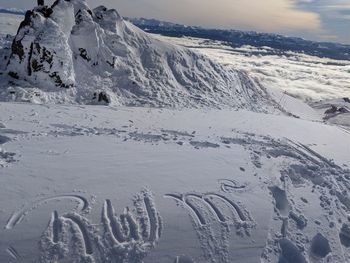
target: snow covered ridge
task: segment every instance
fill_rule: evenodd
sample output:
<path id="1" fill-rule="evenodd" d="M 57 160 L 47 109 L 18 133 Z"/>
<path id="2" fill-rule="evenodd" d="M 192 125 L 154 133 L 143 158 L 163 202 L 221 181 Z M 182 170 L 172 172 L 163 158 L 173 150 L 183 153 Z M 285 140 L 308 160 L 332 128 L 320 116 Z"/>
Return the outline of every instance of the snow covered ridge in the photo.
<path id="1" fill-rule="evenodd" d="M 100 103 L 109 103 L 115 105 L 130 105 L 135 106 L 144 105 L 160 107 L 199 107 L 204 106 L 220 108 L 226 107 L 243 108 L 255 111 L 268 111 L 276 104 L 261 85 L 242 72 L 229 67 L 225 67 L 209 59 L 186 48 L 167 43 L 156 39 L 124 20 L 116 11 L 101 6 L 91 10 L 84 0 L 74 0 L 68 1 L 58 0 L 51 7 L 39 6 L 27 12 L 12 43 L 8 56 L 4 56 L 6 65 L 2 65 L 3 71 L 0 98 L 5 101 L 13 100 L 46 103 L 79 103 L 83 104 Z"/>
<path id="2" fill-rule="evenodd" d="M 15 8 L 6 8 L 0 7 L 0 13 L 10 14 L 23 15 L 25 14 L 25 11 L 21 9 Z"/>
<path id="3" fill-rule="evenodd" d="M 318 42 L 296 37 L 290 37 L 276 34 L 266 33 L 261 33 L 253 31 L 245 32 L 247 31 L 218 29 L 211 29 L 194 26 L 189 26 L 156 20 L 157 19 L 135 18 L 124 18 L 128 21 L 148 32 L 173 37 L 181 37 L 185 36 L 189 37 L 193 37 L 225 42 L 228 47 L 237 48 L 247 45 L 254 46 L 258 48 L 269 47 L 271 48 L 271 53 L 278 55 L 288 55 L 289 52 L 295 52 L 302 53 L 323 58 L 330 58 L 340 60 L 350 60 L 350 45 L 330 42 Z"/>

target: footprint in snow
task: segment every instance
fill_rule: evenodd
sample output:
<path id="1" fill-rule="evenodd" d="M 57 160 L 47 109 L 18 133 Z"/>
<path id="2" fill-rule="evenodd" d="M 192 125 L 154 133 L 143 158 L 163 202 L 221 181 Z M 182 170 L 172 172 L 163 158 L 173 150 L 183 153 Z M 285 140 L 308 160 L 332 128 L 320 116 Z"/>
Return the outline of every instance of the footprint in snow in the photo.
<path id="1" fill-rule="evenodd" d="M 8 137 L 1 135 L 0 136 L 0 145 L 3 144 L 7 143 L 8 142 L 12 140 Z"/>
<path id="2" fill-rule="evenodd" d="M 344 223 L 340 231 L 339 236 L 341 243 L 344 247 L 349 248 L 350 246 L 350 225 L 346 223 Z"/>
<path id="3" fill-rule="evenodd" d="M 175 263 L 195 263 L 195 261 L 191 258 L 187 256 L 183 255 L 179 256 L 177 256 L 174 262 Z"/>
<path id="4" fill-rule="evenodd" d="M 310 255 L 312 258 L 319 259 L 323 259 L 327 257 L 331 252 L 331 250 L 330 245 L 328 239 L 323 236 L 323 235 L 319 233 L 312 239 L 310 251 Z"/>

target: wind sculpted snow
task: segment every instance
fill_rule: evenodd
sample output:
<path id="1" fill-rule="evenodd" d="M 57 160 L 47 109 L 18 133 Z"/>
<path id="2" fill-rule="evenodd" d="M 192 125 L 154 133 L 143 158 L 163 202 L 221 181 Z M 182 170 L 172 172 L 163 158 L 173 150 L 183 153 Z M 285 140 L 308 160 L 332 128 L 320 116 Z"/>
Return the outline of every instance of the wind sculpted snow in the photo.
<path id="1" fill-rule="evenodd" d="M 242 108 L 261 112 L 273 110 L 279 106 L 269 95 L 265 88 L 243 71 L 227 67 L 191 50 L 156 39 L 123 19 L 116 11 L 101 6 L 91 10 L 83 0 L 65 1 L 59 0 L 52 7 L 41 6 L 27 12 L 11 45 L 11 52 L 4 61 L 5 71 L 0 92 L 2 100 L 60 103 L 105 104 L 140 106 L 140 105 L 162 107 L 189 107 Z"/>

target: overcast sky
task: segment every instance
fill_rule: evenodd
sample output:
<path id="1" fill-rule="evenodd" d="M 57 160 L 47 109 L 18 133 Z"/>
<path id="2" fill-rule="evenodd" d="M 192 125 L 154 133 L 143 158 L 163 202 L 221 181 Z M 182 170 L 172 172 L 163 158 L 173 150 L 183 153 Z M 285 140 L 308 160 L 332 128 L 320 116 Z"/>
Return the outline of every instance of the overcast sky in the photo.
<path id="1" fill-rule="evenodd" d="M 214 28 L 227 28 L 267 32 L 280 33 L 293 36 L 299 36 L 310 39 L 341 42 L 350 44 L 350 0 L 87 0 L 91 7 L 103 4 L 110 8 L 115 8 L 124 16 L 153 18 L 190 25 L 197 25 Z M 31 8 L 36 2 L 36 0 L 0 0 L 0 6 L 5 7 L 15 7 L 25 9 Z"/>

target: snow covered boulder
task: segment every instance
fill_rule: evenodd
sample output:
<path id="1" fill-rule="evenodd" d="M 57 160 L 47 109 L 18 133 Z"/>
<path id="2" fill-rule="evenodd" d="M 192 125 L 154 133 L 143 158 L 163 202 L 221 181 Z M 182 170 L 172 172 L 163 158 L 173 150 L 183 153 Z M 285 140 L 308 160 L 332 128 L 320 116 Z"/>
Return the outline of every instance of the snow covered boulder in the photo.
<path id="1" fill-rule="evenodd" d="M 49 89 L 53 87 L 59 87 L 68 88 L 73 86 L 75 82 L 72 52 L 69 44 L 70 32 L 74 22 L 74 11 L 73 4 L 66 1 L 57 1 L 52 7 L 40 6 L 31 11 L 27 11 L 24 21 L 21 24 L 12 45 L 12 52 L 7 67 L 8 74 L 13 78 L 18 79 L 23 79 L 36 86 Z"/>

